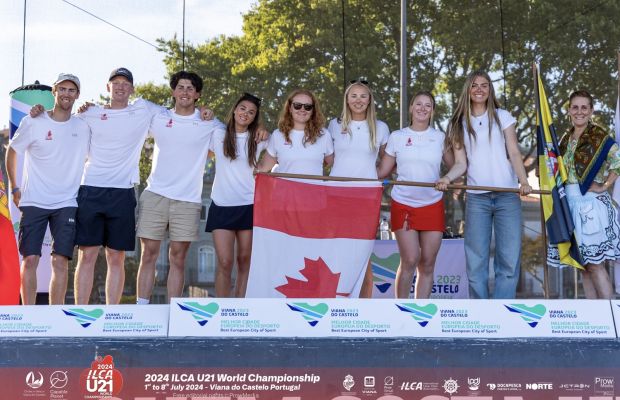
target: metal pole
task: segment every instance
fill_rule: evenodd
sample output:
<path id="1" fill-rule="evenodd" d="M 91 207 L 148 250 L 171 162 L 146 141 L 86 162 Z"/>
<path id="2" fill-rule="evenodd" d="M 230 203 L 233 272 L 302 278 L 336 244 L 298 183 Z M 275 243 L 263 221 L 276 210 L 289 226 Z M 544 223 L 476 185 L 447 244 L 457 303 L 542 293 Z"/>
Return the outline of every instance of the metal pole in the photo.
<path id="1" fill-rule="evenodd" d="M 185 23 L 186 13 L 185 8 L 186 4 L 185 0 L 183 0 L 183 6 L 182 27 L 182 31 L 183 29 L 182 36 L 182 70 L 185 70 Z"/>
<path id="2" fill-rule="evenodd" d="M 27 4 L 27 0 L 24 0 L 23 24 L 23 31 L 22 52 L 22 86 L 24 85 L 25 79 L 25 53 L 26 31 L 26 16 Z"/>
<path id="3" fill-rule="evenodd" d="M 346 42 L 345 19 L 345 0 L 341 0 L 341 5 L 342 27 L 342 37 L 343 59 L 343 90 L 342 88 L 343 94 L 347 86 L 347 63 L 346 46 Z"/>
<path id="4" fill-rule="evenodd" d="M 407 68 L 406 64 L 407 54 L 407 27 L 406 0 L 401 0 L 401 31 L 400 66 L 400 128 L 404 128 L 408 124 L 407 117 L 408 113 L 407 94 Z"/>

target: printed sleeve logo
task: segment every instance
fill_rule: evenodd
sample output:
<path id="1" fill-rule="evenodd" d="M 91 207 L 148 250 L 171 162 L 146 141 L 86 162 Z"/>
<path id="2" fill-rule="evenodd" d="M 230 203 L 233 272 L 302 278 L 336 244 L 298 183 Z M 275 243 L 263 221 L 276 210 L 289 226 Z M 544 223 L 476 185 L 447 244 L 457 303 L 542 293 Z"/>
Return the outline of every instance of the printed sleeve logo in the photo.
<path id="1" fill-rule="evenodd" d="M 535 328 L 546 312 L 545 306 L 541 304 L 537 304 L 531 307 L 529 307 L 524 304 L 511 304 L 507 305 L 503 305 L 511 312 L 519 314 L 521 317 L 530 327 Z"/>
<path id="2" fill-rule="evenodd" d="M 84 309 L 78 308 L 72 308 L 70 309 L 63 309 L 64 314 L 72 317 L 84 328 L 86 328 L 99 319 L 105 312 L 101 309 L 95 309 L 88 311 Z"/>
<path id="3" fill-rule="evenodd" d="M 303 317 L 308 323 L 309 325 L 313 327 L 317 325 L 320 319 L 324 317 L 327 312 L 329 308 L 326 303 L 319 303 L 313 306 L 308 303 L 298 302 L 300 303 L 287 303 L 287 306 L 293 311 L 301 313 Z"/>
<path id="4" fill-rule="evenodd" d="M 182 303 L 178 303 L 178 306 L 184 311 L 190 312 L 192 316 L 197 322 L 201 327 L 207 324 L 211 318 L 213 318 L 219 309 L 219 305 L 214 302 L 204 305 L 197 302 L 184 302 Z"/>
<path id="5" fill-rule="evenodd" d="M 421 327 L 425 327 L 430 321 L 434 316 L 437 313 L 438 309 L 436 305 L 431 303 L 424 306 L 421 306 L 414 303 L 403 303 L 399 304 L 395 304 L 400 311 L 411 314 L 411 316 Z"/>

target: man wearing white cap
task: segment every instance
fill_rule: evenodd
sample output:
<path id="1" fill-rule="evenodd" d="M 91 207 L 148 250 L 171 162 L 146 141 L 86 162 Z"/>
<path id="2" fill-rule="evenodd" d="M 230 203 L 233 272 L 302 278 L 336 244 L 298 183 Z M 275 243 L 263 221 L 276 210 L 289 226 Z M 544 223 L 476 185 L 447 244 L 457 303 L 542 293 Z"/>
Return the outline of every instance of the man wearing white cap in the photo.
<path id="1" fill-rule="evenodd" d="M 59 75 L 52 88 L 55 101 L 53 109 L 46 112 L 39 118 L 24 117 L 9 145 L 6 158 L 6 168 L 13 200 L 22 213 L 19 230 L 19 250 L 23 258 L 21 266 L 21 296 L 23 304 L 35 304 L 37 287 L 36 270 L 40 259 L 44 236 L 48 225 L 53 239 L 52 248 L 52 274 L 49 290 L 49 304 L 63 304 L 67 288 L 68 260 L 72 258 L 75 243 L 77 198 L 90 139 L 90 129 L 84 121 L 71 115 L 73 105 L 80 92 L 80 81 L 75 75 L 63 73 Z M 21 185 L 16 182 L 17 153 L 24 155 L 24 167 Z"/>

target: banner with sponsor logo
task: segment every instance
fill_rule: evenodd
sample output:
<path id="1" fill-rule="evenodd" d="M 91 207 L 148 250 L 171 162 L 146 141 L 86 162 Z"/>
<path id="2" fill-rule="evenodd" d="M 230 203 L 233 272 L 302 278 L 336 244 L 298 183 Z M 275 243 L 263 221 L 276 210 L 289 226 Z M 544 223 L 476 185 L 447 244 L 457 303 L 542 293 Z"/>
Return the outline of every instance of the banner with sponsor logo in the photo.
<path id="1" fill-rule="evenodd" d="M 619 368 L 492 368 L 476 366 L 474 361 L 469 368 L 428 367 L 392 368 L 383 365 L 362 368 L 353 366 L 292 368 L 280 367 L 192 367 L 150 367 L 131 365 L 122 361 L 127 355 L 115 357 L 106 354 L 97 356 L 90 364 L 79 367 L 54 367 L 50 365 L 13 368 L 3 368 L 0 383 L 3 387 L 3 399 L 34 399 L 79 400 L 89 399 L 156 400 L 182 399 L 187 400 L 438 400 L 482 399 L 487 400 L 614 400 L 614 396 L 619 394 L 615 386 Z"/>
<path id="2" fill-rule="evenodd" d="M 169 305 L 132 305 L 80 306 L 66 305 L 64 306 L 9 306 L 0 308 L 0 336 L 11 337 L 137 337 L 167 337 Z"/>
<path id="3" fill-rule="evenodd" d="M 431 299 L 468 299 L 468 280 L 465 266 L 464 239 L 444 239 L 436 259 L 434 274 L 434 283 L 431 295 Z M 373 298 L 394 298 L 394 285 L 396 274 L 400 261 L 399 251 L 395 240 L 376 240 L 371 260 L 373 275 Z M 414 278 L 410 292 L 410 297 L 413 298 L 415 294 L 415 282 L 417 277 L 414 273 Z"/>
<path id="4" fill-rule="evenodd" d="M 176 298 L 171 301 L 169 336 L 178 337 L 194 336 L 215 337 L 245 336 L 258 337 L 421 337 L 482 338 L 538 337 L 578 338 L 616 338 L 616 332 L 609 301 L 555 300 L 540 301 L 532 300 L 423 300 L 363 299 L 352 300 L 340 299 L 255 299 L 248 301 L 241 299 L 188 299 Z"/>

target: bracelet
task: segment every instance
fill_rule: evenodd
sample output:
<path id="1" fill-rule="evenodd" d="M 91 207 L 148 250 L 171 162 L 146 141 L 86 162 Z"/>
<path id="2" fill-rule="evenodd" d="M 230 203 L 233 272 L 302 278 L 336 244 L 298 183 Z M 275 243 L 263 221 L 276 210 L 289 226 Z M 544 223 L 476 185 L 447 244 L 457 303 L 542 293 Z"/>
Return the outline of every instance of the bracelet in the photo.
<path id="1" fill-rule="evenodd" d="M 20 188 L 19 187 L 15 187 L 11 190 L 11 194 L 13 195 L 18 191 L 20 191 Z"/>

